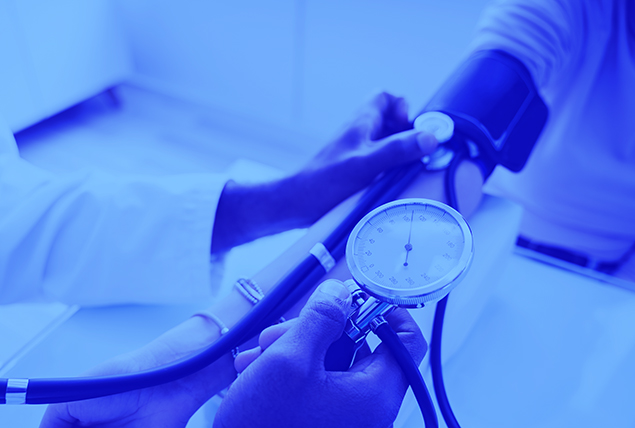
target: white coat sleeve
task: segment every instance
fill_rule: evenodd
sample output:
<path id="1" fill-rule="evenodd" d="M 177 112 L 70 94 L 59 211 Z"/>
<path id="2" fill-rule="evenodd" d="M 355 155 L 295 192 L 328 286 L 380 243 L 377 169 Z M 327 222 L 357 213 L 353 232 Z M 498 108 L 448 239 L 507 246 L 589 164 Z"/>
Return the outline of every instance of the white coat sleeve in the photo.
<path id="1" fill-rule="evenodd" d="M 70 304 L 93 305 L 129 303 L 162 303 L 191 302 L 211 297 L 213 292 L 210 252 L 212 229 L 217 203 L 226 180 L 222 176 L 202 174 L 180 175 L 166 177 L 114 176 L 95 171 L 87 171 L 58 176 L 36 167 L 20 158 L 12 134 L 3 129 L 0 133 L 0 303 L 39 299 L 50 299 Z"/>

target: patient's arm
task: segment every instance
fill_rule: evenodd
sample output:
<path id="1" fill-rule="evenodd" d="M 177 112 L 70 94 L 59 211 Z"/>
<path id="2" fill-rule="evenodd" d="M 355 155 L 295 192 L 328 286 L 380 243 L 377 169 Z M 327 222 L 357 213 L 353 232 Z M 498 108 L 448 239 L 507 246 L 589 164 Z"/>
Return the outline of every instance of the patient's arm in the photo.
<path id="1" fill-rule="evenodd" d="M 348 199 L 326 215 L 311 227 L 305 236 L 274 261 L 255 276 L 254 280 L 266 291 L 275 284 L 280 277 L 305 257 L 316 242 L 322 242 L 333 228 L 340 222 L 353 206 L 359 195 L 357 195 Z M 482 196 L 483 179 L 479 167 L 467 160 L 458 167 L 456 180 L 457 198 L 464 216 L 469 217 L 477 208 Z M 426 198 L 446 202 L 444 187 L 444 172 L 427 172 L 421 174 L 400 196 L 400 198 Z M 332 278 L 342 280 L 351 278 L 344 261 L 340 261 L 323 279 Z M 305 301 L 301 301 L 296 305 L 294 314 L 298 314 Z M 244 300 L 236 290 L 234 298 L 237 303 Z"/>

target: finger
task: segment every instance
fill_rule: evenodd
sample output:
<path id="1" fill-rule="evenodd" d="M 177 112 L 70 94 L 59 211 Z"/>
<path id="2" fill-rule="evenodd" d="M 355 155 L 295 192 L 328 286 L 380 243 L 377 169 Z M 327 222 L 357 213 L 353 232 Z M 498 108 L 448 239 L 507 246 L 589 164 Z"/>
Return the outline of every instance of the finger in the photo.
<path id="1" fill-rule="evenodd" d="M 408 105 L 405 99 L 398 97 L 390 96 L 385 106 L 381 111 L 381 123 L 375 128 L 371 134 L 371 140 L 379 140 L 389 136 L 412 128 L 412 125 L 409 120 L 408 115 Z"/>
<path id="2" fill-rule="evenodd" d="M 400 339 L 416 363 L 420 364 L 427 351 L 428 346 L 418 325 L 407 310 L 399 308 L 391 313 L 386 318 L 391 327 L 398 335 Z M 391 351 L 382 343 L 372 353 L 370 356 L 364 355 L 365 358 L 356 358 L 355 362 L 349 370 L 351 372 L 368 371 L 370 366 L 375 371 L 380 371 L 383 376 L 387 376 L 388 371 L 394 370 L 397 366 L 393 359 Z"/>
<path id="3" fill-rule="evenodd" d="M 374 96 L 371 101 L 367 103 L 351 126 L 350 131 L 354 133 L 357 141 L 373 140 L 377 140 L 395 132 L 389 132 L 387 128 L 394 129 L 398 128 L 401 123 L 398 118 L 403 118 L 405 109 L 405 121 L 407 124 L 407 105 L 402 98 L 398 98 L 386 92 L 382 92 Z M 403 130 L 408 128 L 398 130 Z"/>
<path id="4" fill-rule="evenodd" d="M 428 347 L 427 343 L 417 323 L 406 309 L 399 308 L 391 313 L 386 319 L 392 328 L 393 328 L 418 366 L 423 359 L 427 351 Z M 376 348 L 375 353 L 380 354 L 390 352 L 385 346 L 380 345 Z"/>
<path id="5" fill-rule="evenodd" d="M 375 174 L 389 168 L 418 160 L 434 151 L 438 145 L 437 141 L 434 135 L 413 130 L 410 130 L 393 135 L 373 144 L 368 147 L 369 152 L 364 158 L 367 167 Z"/>
<path id="6" fill-rule="evenodd" d="M 372 351 L 367 341 L 365 340 L 360 348 L 355 355 L 355 361 L 358 361 L 362 359 L 366 358 L 372 354 Z"/>
<path id="7" fill-rule="evenodd" d="M 293 320 L 288 320 L 282 323 L 273 325 L 269 327 L 262 331 L 259 337 L 259 342 L 260 348 L 264 351 L 270 346 L 292 327 L 295 323 L 297 319 L 291 319 Z"/>
<path id="8" fill-rule="evenodd" d="M 370 356 L 362 359 L 356 360 L 347 373 L 352 376 L 360 390 L 364 390 L 378 402 L 386 403 L 395 402 L 397 410 L 409 386 L 409 382 L 401 367 L 389 351 L 384 344 L 380 344 Z M 379 378 L 381 382 L 377 383 Z"/>
<path id="9" fill-rule="evenodd" d="M 379 111 L 383 111 L 391 105 L 398 98 L 388 92 L 384 91 L 379 93 L 378 93 L 372 97 L 372 99 L 369 104 Z"/>
<path id="10" fill-rule="evenodd" d="M 325 354 L 330 345 L 342 335 L 351 303 L 350 293 L 342 282 L 333 279 L 323 282 L 311 296 L 301 312 L 294 326 L 277 342 L 282 344 L 291 343 L 297 354 L 304 356 L 322 367 Z"/>
<path id="11" fill-rule="evenodd" d="M 69 428 L 77 426 L 79 421 L 75 418 L 71 416 L 66 403 L 49 405 L 40 423 L 40 428 Z"/>
<path id="12" fill-rule="evenodd" d="M 250 365 L 261 355 L 262 351 L 260 347 L 256 347 L 254 348 L 240 352 L 236 357 L 234 361 L 234 366 L 237 372 L 242 373 Z"/>
<path id="13" fill-rule="evenodd" d="M 382 124 L 382 119 L 380 111 L 369 108 L 362 114 L 357 117 L 344 135 L 346 141 L 350 144 L 356 146 L 368 140 L 372 140 L 376 130 L 381 128 Z"/>

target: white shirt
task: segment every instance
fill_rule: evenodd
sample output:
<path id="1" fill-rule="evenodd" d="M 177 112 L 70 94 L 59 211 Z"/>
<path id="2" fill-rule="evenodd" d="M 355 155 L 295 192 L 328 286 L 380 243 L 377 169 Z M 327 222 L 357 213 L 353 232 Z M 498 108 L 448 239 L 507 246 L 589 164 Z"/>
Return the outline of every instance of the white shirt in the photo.
<path id="1" fill-rule="evenodd" d="M 32 165 L 20 158 L 14 138 L 9 129 L 0 125 L 0 303 L 39 299 L 55 300 L 70 304 L 94 305 L 126 303 L 165 303 L 192 302 L 211 297 L 220 274 L 209 267 L 212 230 L 217 204 L 226 180 L 222 176 L 202 174 L 178 175 L 169 177 L 115 176 L 92 170 L 65 175 L 55 175 Z"/>
<path id="2" fill-rule="evenodd" d="M 484 13 L 472 49 L 502 49 L 517 57 L 527 66 L 548 106 L 550 115 L 546 126 L 524 170 L 517 175 L 498 167 L 489 181 L 486 190 L 519 201 L 527 210 L 520 233 L 544 243 L 568 247 L 605 260 L 618 260 L 635 241 L 635 2 L 628 0 L 581 1 L 572 0 L 516 0 L 494 4 Z"/>

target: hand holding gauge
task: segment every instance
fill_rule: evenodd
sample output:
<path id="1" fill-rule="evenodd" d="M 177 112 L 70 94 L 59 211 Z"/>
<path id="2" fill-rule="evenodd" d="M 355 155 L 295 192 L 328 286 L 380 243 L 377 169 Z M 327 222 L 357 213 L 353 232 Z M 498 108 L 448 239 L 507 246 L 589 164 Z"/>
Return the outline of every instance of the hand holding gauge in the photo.
<path id="1" fill-rule="evenodd" d="M 396 307 L 421 308 L 426 304 L 438 301 L 450 292 L 464 276 L 471 262 L 473 253 L 473 240 L 472 233 L 466 221 L 457 211 L 440 202 L 424 199 L 404 199 L 388 203 L 373 210 L 360 220 L 349 236 L 346 248 L 346 260 L 354 281 L 353 302 L 353 309 L 341 339 L 334 344 L 325 361 L 326 367 L 331 370 L 347 370 L 356 352 L 363 343 L 366 336 L 375 324 Z"/>

